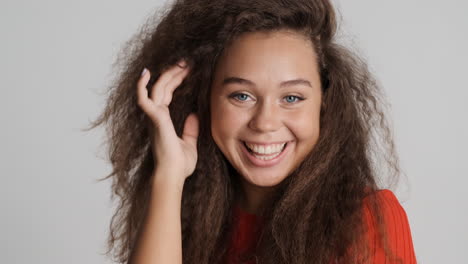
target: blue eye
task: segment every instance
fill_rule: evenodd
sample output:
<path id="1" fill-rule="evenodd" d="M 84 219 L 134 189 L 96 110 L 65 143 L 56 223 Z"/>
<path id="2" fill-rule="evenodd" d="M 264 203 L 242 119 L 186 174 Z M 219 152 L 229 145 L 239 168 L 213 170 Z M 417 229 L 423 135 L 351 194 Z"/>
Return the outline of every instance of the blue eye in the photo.
<path id="1" fill-rule="evenodd" d="M 247 100 L 249 96 L 247 94 L 241 93 L 237 93 L 239 94 L 235 94 L 230 97 L 232 97 L 240 101 L 245 101 Z"/>
<path id="2" fill-rule="evenodd" d="M 305 99 L 297 96 L 289 95 L 290 96 L 286 96 L 285 98 L 288 103 L 293 103 L 304 100 Z"/>

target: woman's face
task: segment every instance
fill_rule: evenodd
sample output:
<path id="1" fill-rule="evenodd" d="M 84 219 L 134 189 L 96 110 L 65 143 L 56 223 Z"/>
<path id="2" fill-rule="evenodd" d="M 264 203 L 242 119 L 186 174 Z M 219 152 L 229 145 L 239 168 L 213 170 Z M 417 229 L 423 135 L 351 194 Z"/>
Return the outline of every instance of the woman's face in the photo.
<path id="1" fill-rule="evenodd" d="M 270 187 L 279 184 L 302 162 L 307 154 L 311 152 L 319 137 L 319 123 L 321 100 L 321 86 L 316 56 L 311 42 L 300 35 L 290 31 L 280 31 L 273 33 L 248 33 L 239 37 L 225 51 L 218 62 L 211 90 L 210 106 L 211 110 L 211 130 L 214 141 L 228 160 L 242 177 L 243 182 L 255 187 Z"/>

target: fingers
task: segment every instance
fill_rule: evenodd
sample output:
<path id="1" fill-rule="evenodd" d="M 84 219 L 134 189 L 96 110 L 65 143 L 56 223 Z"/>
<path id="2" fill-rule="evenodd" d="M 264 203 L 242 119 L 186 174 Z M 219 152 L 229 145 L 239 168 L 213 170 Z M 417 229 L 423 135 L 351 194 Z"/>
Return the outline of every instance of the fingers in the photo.
<path id="1" fill-rule="evenodd" d="M 172 95 L 174 91 L 182 82 L 189 71 L 185 61 L 180 61 L 179 63 L 173 66 L 167 71 L 163 72 L 151 89 L 151 94 L 149 97 L 148 92 L 147 85 L 151 77 L 150 72 L 145 68 L 137 84 L 137 90 L 138 104 L 152 120 L 156 120 L 155 107 L 162 105 L 168 107 L 172 99 Z"/>
<path id="2" fill-rule="evenodd" d="M 169 105 L 172 99 L 172 95 L 174 90 L 179 86 L 189 71 L 188 67 L 184 68 L 177 65 L 174 65 L 168 70 L 162 74 L 154 85 L 151 89 L 151 100 L 157 105 L 163 104 L 167 106 Z"/>
<path id="3" fill-rule="evenodd" d="M 164 91 L 162 96 L 158 99 L 157 91 L 156 94 L 155 103 L 159 103 L 167 106 L 171 103 L 173 94 L 176 88 L 177 89 L 178 88 L 185 78 L 190 70 L 188 67 L 187 67 L 173 76 L 173 78 L 167 83 L 165 87 L 161 87 Z"/>
<path id="4" fill-rule="evenodd" d="M 199 133 L 199 121 L 197 116 L 193 113 L 191 113 L 187 118 L 185 121 L 183 133 L 182 138 L 183 140 L 195 148 L 196 148 L 197 144 L 197 140 Z"/>
<path id="5" fill-rule="evenodd" d="M 148 96 L 148 91 L 146 87 L 151 76 L 150 75 L 149 71 L 145 68 L 144 73 L 143 71 L 142 75 L 137 83 L 137 94 L 138 104 L 151 119 L 154 120 L 153 112 L 152 109 L 154 108 L 154 104 L 150 99 Z"/>

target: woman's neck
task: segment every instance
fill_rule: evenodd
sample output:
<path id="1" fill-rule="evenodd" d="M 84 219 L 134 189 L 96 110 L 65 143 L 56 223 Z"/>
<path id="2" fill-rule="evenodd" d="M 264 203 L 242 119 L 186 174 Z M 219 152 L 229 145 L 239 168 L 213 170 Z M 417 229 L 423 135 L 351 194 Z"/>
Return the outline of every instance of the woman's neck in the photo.
<path id="1" fill-rule="evenodd" d="M 257 186 L 250 183 L 246 181 L 243 177 L 239 175 L 240 180 L 241 184 L 241 192 L 238 198 L 237 203 L 241 209 L 248 213 L 256 215 L 261 215 L 264 207 L 271 198 L 277 188 L 275 186 L 271 187 L 267 187 Z"/>

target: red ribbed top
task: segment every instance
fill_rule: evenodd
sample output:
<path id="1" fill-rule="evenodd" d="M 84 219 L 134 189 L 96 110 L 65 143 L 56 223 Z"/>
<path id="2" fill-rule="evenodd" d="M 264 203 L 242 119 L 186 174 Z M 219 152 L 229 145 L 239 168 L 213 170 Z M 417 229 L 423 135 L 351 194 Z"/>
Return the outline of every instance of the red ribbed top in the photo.
<path id="1" fill-rule="evenodd" d="M 243 261 L 242 257 L 252 253 L 256 243 L 258 239 L 258 237 L 262 223 L 261 218 L 253 214 L 248 213 L 242 209 L 237 205 L 234 205 L 233 218 L 234 226 L 233 235 L 229 249 L 228 253 L 225 257 L 226 261 L 225 264 L 256 264 L 255 260 L 251 260 Z"/>
<path id="2" fill-rule="evenodd" d="M 385 220 L 390 250 L 406 264 L 415 264 L 416 262 L 411 233 L 409 224 L 406 213 L 393 192 L 387 189 L 379 190 L 375 194 L 381 203 Z M 241 256 L 250 254 L 256 244 L 262 223 L 260 218 L 243 210 L 237 204 L 234 208 L 234 232 L 228 252 L 226 256 L 226 264 L 256 264 L 254 259 L 243 261 Z M 397 263 L 386 258 L 383 247 L 377 238 L 375 221 L 366 199 L 364 199 L 364 210 L 363 215 L 368 229 L 367 236 L 370 243 L 370 247 L 373 251 L 370 263 L 389 264 Z"/>
<path id="3" fill-rule="evenodd" d="M 405 211 L 392 191 L 386 189 L 375 192 L 382 208 L 388 239 L 388 245 L 391 251 L 406 264 L 417 264 L 414 250 L 409 222 Z M 398 262 L 386 258 L 383 247 L 378 239 L 377 234 L 375 220 L 366 199 L 364 199 L 364 215 L 365 221 L 368 227 L 367 237 L 370 242 L 370 248 L 373 249 L 372 259 L 371 263 L 393 264 Z"/>

